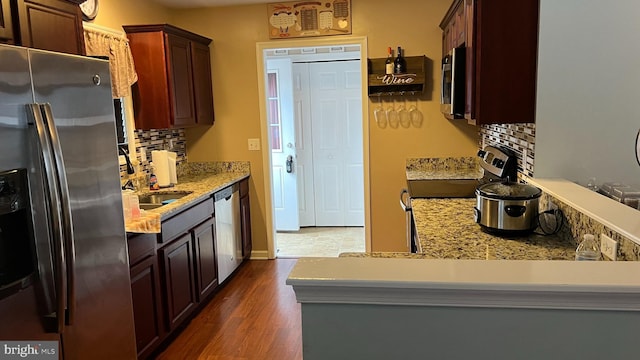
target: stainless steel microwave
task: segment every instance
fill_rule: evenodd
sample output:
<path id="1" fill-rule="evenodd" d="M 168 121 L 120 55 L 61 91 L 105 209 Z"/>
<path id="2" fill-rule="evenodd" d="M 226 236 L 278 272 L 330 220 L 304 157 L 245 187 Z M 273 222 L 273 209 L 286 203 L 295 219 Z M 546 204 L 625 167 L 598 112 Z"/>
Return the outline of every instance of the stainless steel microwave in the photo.
<path id="1" fill-rule="evenodd" d="M 465 104 L 465 64 L 466 52 L 464 47 L 456 47 L 443 58 L 442 63 L 441 103 L 441 111 L 448 119 L 459 119 L 464 118 Z"/>

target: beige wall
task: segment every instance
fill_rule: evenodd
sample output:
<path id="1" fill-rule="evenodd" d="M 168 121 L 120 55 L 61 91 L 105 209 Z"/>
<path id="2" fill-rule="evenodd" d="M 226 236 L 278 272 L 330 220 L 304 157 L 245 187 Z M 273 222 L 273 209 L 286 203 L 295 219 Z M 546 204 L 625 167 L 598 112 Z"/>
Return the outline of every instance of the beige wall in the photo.
<path id="1" fill-rule="evenodd" d="M 433 82 L 430 94 L 419 105 L 426 117 L 422 129 L 382 129 L 372 126 L 370 135 L 372 242 L 372 251 L 405 251 L 405 219 L 398 202 L 399 191 L 406 186 L 404 167 L 406 157 L 457 156 L 473 155 L 477 149 L 477 128 L 462 123 L 456 124 L 445 119 L 439 112 L 439 61 L 441 57 L 441 30 L 437 27 L 452 0 L 419 1 L 397 0 L 393 2 L 394 11 L 390 11 L 390 0 L 352 0 L 353 14 L 353 35 L 368 36 L 369 57 L 385 57 L 387 46 L 404 46 L 407 56 L 425 55 L 433 61 L 429 76 Z M 250 160 L 252 169 L 251 206 L 254 245 L 255 250 L 267 250 L 266 240 L 264 178 L 261 153 L 247 151 L 247 139 L 260 137 L 260 131 L 255 46 L 256 42 L 268 41 L 266 4 L 179 11 L 174 16 L 174 24 L 213 38 L 212 53 L 213 78 L 216 124 L 211 129 L 191 129 L 187 131 L 188 157 L 190 161 L 217 160 Z"/>
<path id="2" fill-rule="evenodd" d="M 139 0 L 135 1 L 127 0 L 108 0 L 106 1 L 100 1 L 98 16 L 91 22 L 94 24 L 107 27 L 116 30 L 122 31 L 121 26 L 124 25 L 142 24 L 163 23 L 170 23 L 171 15 L 172 12 L 162 6 L 154 4 L 151 0 Z"/>
<path id="3" fill-rule="evenodd" d="M 474 154 L 477 149 L 477 128 L 461 123 L 447 121 L 439 112 L 439 61 L 441 57 L 441 32 L 438 25 L 452 0 L 419 1 L 415 0 L 352 0 L 353 14 L 353 35 L 368 37 L 369 58 L 386 57 L 386 46 L 404 46 L 407 56 L 425 55 L 432 61 L 428 76 L 432 82 L 429 92 L 418 106 L 426 116 L 423 128 L 380 129 L 372 124 L 370 135 L 370 158 L 372 234 L 372 251 L 405 251 L 405 219 L 398 202 L 399 191 L 406 186 L 404 167 L 406 157 L 465 156 Z M 171 11 L 143 2 L 118 0 L 101 3 L 101 12 L 96 20 L 97 24 L 113 27 L 128 23 L 167 22 L 211 38 L 214 97 L 216 122 L 212 128 L 187 129 L 188 157 L 189 161 L 247 160 L 251 162 L 252 177 L 250 193 L 254 250 L 267 251 L 265 212 L 264 177 L 261 152 L 247 150 L 247 139 L 261 137 L 257 81 L 256 42 L 268 41 L 266 4 Z"/>

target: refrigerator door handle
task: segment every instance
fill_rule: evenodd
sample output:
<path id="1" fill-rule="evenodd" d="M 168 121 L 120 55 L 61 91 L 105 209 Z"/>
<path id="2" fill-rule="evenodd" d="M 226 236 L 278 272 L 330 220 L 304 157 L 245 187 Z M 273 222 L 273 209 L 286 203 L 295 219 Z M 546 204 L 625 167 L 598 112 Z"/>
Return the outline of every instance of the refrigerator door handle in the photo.
<path id="1" fill-rule="evenodd" d="M 27 104 L 27 112 L 30 118 L 29 123 L 32 127 L 34 125 L 42 155 L 39 160 L 44 167 L 46 180 L 45 187 L 47 193 L 45 197 L 46 206 L 51 219 L 51 230 L 53 238 L 53 252 L 52 256 L 55 272 L 54 278 L 55 286 L 56 312 L 46 317 L 55 317 L 55 327 L 52 332 L 62 333 L 65 325 L 65 317 L 67 301 L 67 292 L 66 263 L 64 245 L 62 240 L 63 234 L 60 218 L 60 208 L 57 179 L 55 175 L 54 162 L 47 129 L 40 108 L 39 104 Z"/>
<path id="2" fill-rule="evenodd" d="M 66 325 L 73 325 L 75 314 L 76 293 L 75 284 L 75 243 L 71 213 L 71 208 L 67 177 L 64 165 L 61 147 L 57 130 L 55 126 L 53 113 L 49 103 L 40 106 L 44 115 L 48 129 L 55 161 L 61 206 L 63 236 L 66 259 L 67 289 L 67 302 Z"/>

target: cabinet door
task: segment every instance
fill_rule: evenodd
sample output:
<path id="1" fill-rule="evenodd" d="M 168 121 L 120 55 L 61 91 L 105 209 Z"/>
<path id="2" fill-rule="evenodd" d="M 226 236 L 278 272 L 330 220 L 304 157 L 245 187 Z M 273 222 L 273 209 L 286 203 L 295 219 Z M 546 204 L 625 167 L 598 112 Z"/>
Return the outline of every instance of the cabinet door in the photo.
<path id="1" fill-rule="evenodd" d="M 216 288 L 218 284 L 216 256 L 215 249 L 215 222 L 213 217 L 193 230 L 194 250 L 196 261 L 196 277 L 198 301 L 201 301 Z"/>
<path id="2" fill-rule="evenodd" d="M 466 84 L 465 93 L 465 118 L 469 120 L 475 119 L 475 92 L 474 88 L 475 84 L 475 46 L 476 46 L 474 37 L 475 33 L 475 11 L 474 0 L 465 0 L 464 2 L 466 26 L 465 39 L 466 48 L 465 79 Z"/>
<path id="3" fill-rule="evenodd" d="M 13 44 L 14 40 L 12 18 L 9 0 L 0 0 L 0 42 L 3 43 Z"/>
<path id="4" fill-rule="evenodd" d="M 169 90 L 173 115 L 172 124 L 175 127 L 180 127 L 191 126 L 196 124 L 192 77 L 193 73 L 191 55 L 191 41 L 171 34 L 165 34 L 165 38 L 167 57 L 167 67 L 169 82 Z"/>
<path id="5" fill-rule="evenodd" d="M 242 240 L 243 250 L 242 254 L 244 259 L 248 259 L 251 255 L 252 247 L 251 230 L 250 207 L 249 196 L 247 195 L 240 198 L 241 224 L 241 234 Z"/>
<path id="6" fill-rule="evenodd" d="M 458 47 L 463 45 L 465 41 L 465 31 L 466 27 L 465 20 L 465 15 L 464 17 L 465 11 L 464 6 L 461 2 L 456 11 L 455 17 L 456 31 L 453 36 L 454 40 L 454 47 Z"/>
<path id="7" fill-rule="evenodd" d="M 162 308 L 159 273 L 157 258 L 155 255 L 149 257 L 130 268 L 132 294 L 135 328 L 136 342 L 138 358 L 146 358 L 160 343 L 164 335 L 162 320 Z"/>
<path id="8" fill-rule="evenodd" d="M 186 234 L 158 251 L 163 265 L 163 279 L 166 303 L 166 320 L 168 330 L 172 330 L 180 324 L 193 310 L 196 304 L 194 286 L 194 273 L 193 254 L 191 244 L 191 234 Z"/>
<path id="9" fill-rule="evenodd" d="M 474 64 L 471 88 L 473 93 L 472 102 L 471 117 L 476 125 L 499 123 L 535 123 L 536 73 L 539 0 L 525 0 L 513 1 L 507 0 L 477 1 L 473 2 L 473 50 Z"/>
<path id="10" fill-rule="evenodd" d="M 452 39 L 451 24 L 450 24 L 445 28 L 444 32 L 443 39 L 444 48 L 443 51 L 443 57 L 451 51 L 452 47 Z"/>
<path id="11" fill-rule="evenodd" d="M 19 28 L 19 36 L 15 35 L 20 45 L 28 47 L 74 54 L 85 55 L 85 49 L 81 13 L 78 5 L 64 0 L 17 0 L 17 9 Z"/>
<path id="12" fill-rule="evenodd" d="M 212 88 L 212 80 L 210 54 L 209 46 L 200 43 L 192 42 L 192 53 L 193 73 L 194 93 L 196 113 L 196 121 L 198 125 L 212 125 L 214 122 L 214 112 Z"/>

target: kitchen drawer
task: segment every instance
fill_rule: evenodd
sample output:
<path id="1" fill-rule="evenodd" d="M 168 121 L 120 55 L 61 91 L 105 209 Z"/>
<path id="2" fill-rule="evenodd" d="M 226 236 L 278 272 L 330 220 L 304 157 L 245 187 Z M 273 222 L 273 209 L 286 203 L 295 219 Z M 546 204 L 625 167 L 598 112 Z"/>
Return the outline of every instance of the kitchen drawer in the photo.
<path id="1" fill-rule="evenodd" d="M 127 239 L 129 262 L 130 266 L 134 265 L 148 257 L 155 255 L 156 246 L 157 240 L 157 234 L 128 234 Z"/>
<path id="2" fill-rule="evenodd" d="M 162 222 L 162 233 L 160 237 L 158 237 L 158 242 L 162 243 L 166 243 L 187 232 L 205 220 L 211 217 L 214 211 L 213 200 L 210 198 L 197 204 L 186 210 Z"/>

